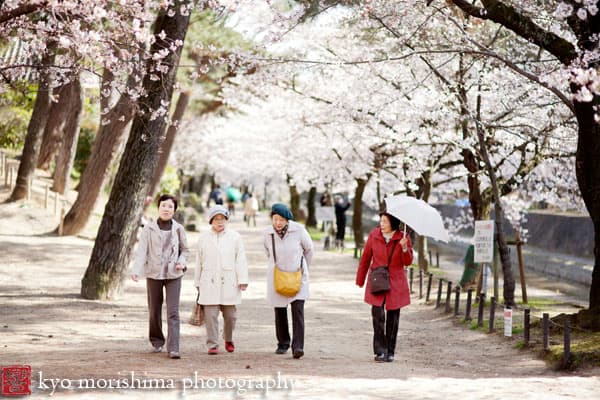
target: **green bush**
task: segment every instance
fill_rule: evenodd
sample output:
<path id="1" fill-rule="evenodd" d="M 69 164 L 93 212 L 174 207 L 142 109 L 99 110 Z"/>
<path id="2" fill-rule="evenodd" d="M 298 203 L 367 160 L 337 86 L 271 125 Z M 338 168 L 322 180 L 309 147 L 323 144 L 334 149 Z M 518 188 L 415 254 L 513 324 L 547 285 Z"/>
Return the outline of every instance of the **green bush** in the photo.
<path id="1" fill-rule="evenodd" d="M 23 147 L 28 126 L 33 108 L 35 96 L 34 87 L 30 86 L 20 90 L 8 90 L 7 92 L 0 94 L 0 147 L 12 149 L 20 149 Z"/>
<path id="2" fill-rule="evenodd" d="M 160 181 L 159 186 L 159 193 L 162 194 L 168 193 L 171 194 L 176 194 L 180 187 L 181 183 L 177 173 L 176 169 L 170 165 L 167 165 Z"/>

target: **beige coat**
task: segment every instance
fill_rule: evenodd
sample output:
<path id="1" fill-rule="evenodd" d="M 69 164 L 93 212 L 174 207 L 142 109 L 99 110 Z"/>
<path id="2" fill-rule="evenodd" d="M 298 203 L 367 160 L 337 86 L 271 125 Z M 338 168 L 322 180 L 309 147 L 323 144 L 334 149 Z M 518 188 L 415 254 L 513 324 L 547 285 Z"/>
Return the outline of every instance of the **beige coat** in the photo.
<path id="1" fill-rule="evenodd" d="M 283 239 L 277 234 L 272 225 L 265 229 L 263 239 L 264 248 L 268 258 L 267 281 L 267 302 L 274 307 L 285 307 L 295 300 L 307 300 L 309 297 L 309 267 L 311 263 L 313 254 L 313 242 L 305 228 L 301 225 L 293 221 L 289 221 L 287 232 Z M 278 267 L 282 270 L 290 272 L 298 269 L 302 263 L 302 277 L 301 288 L 295 297 L 286 297 L 281 295 L 275 291 L 273 275 L 274 271 L 274 261 L 272 247 L 272 234 L 274 239 Z"/>
<path id="2" fill-rule="evenodd" d="M 226 228 L 222 233 L 216 233 L 212 228 L 200 235 L 197 248 L 198 252 L 194 282 L 199 291 L 198 304 L 207 305 L 235 305 L 241 303 L 241 295 L 240 284 L 248 284 L 248 268 L 243 243 L 239 234 L 235 231 Z"/>
<path id="3" fill-rule="evenodd" d="M 152 219 L 149 223 L 145 225 L 140 236 L 136 252 L 132 273 L 142 278 L 158 279 L 162 268 L 161 262 L 162 256 L 162 244 L 160 232 L 156 219 Z M 175 279 L 181 277 L 185 271 L 175 269 L 176 264 L 186 265 L 186 261 L 189 254 L 189 249 L 185 232 L 183 226 L 172 219 L 171 240 L 167 279 Z"/>

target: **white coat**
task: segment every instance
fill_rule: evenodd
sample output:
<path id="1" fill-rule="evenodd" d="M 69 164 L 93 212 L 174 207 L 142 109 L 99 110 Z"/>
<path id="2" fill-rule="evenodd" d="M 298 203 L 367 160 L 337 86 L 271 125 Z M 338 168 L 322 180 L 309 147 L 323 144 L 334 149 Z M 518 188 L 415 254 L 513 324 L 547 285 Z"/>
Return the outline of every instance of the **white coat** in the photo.
<path id="1" fill-rule="evenodd" d="M 278 235 L 272 225 L 265 229 L 264 234 L 264 247 L 268 258 L 267 281 L 267 301 L 274 307 L 285 307 L 295 300 L 307 300 L 309 297 L 309 267 L 312 260 L 313 252 L 313 245 L 312 240 L 305 228 L 301 225 L 293 221 L 288 221 L 288 229 L 283 239 Z M 282 296 L 274 290 L 274 281 L 273 277 L 274 269 L 274 264 L 271 235 L 274 235 L 275 249 L 277 261 L 277 266 L 283 271 L 296 271 L 300 265 L 302 257 L 303 272 L 301 288 L 295 297 L 290 297 Z"/>
<path id="2" fill-rule="evenodd" d="M 241 295 L 240 284 L 248 284 L 248 268 L 241 236 L 236 231 L 230 230 L 226 227 L 224 231 L 216 233 L 212 228 L 200 235 L 197 248 L 198 252 L 194 281 L 195 285 L 199 290 L 198 304 L 207 305 L 235 305 L 241 303 Z"/>

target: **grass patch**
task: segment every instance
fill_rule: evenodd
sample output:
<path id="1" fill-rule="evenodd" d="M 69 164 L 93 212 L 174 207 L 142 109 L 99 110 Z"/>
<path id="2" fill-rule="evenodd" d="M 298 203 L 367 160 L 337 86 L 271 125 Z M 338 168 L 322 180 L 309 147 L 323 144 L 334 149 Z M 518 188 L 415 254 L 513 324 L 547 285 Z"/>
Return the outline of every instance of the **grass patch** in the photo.
<path id="1" fill-rule="evenodd" d="M 308 227 L 307 230 L 310 236 L 313 241 L 321 241 L 322 239 L 325 235 L 326 234 L 319 229 L 320 228 Z"/>

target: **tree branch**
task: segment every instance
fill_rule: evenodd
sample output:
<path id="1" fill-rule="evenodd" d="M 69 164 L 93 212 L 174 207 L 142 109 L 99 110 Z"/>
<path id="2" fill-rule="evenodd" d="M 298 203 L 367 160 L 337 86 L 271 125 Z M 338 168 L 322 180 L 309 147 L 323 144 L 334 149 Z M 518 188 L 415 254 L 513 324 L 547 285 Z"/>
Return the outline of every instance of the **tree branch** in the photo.
<path id="1" fill-rule="evenodd" d="M 47 1 L 45 1 L 35 4 L 25 4 L 13 9 L 6 11 L 0 13 L 0 24 L 1 24 L 24 15 L 30 14 L 35 12 L 47 6 Z"/>
<path id="2" fill-rule="evenodd" d="M 460 8 L 465 13 L 473 17 L 486 20 L 490 20 L 500 24 L 511 30 L 518 35 L 541 47 L 559 59 L 563 64 L 568 65 L 577 57 L 577 52 L 575 46 L 568 41 L 553 33 L 542 28 L 536 24 L 530 19 L 513 7 L 508 5 L 503 2 L 495 0 L 481 0 L 484 8 L 476 7 L 466 0 L 448 0 L 453 4 Z"/>

